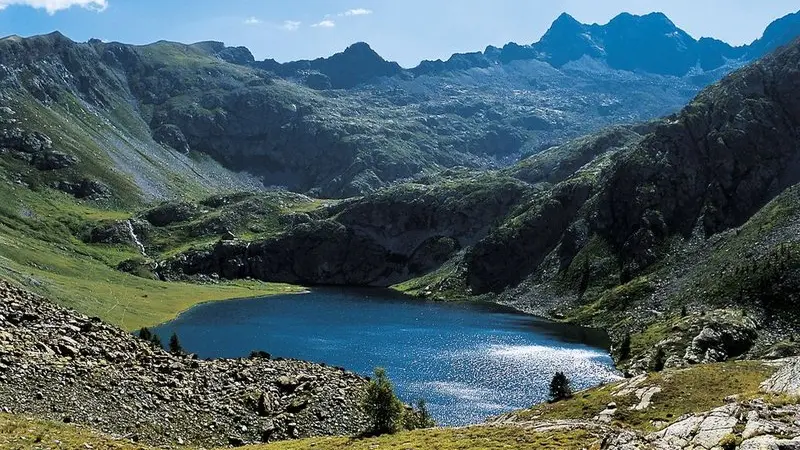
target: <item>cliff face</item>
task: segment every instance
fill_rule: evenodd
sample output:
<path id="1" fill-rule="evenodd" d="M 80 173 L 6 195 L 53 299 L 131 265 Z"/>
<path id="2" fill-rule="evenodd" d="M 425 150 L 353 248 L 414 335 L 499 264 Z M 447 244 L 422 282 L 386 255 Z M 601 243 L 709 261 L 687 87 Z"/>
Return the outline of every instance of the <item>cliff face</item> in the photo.
<path id="1" fill-rule="evenodd" d="M 796 44 L 736 73 L 704 91 L 678 115 L 667 119 L 619 164 L 600 195 L 594 225 L 599 233 L 605 235 L 621 249 L 628 248 L 647 253 L 671 234 L 690 235 L 697 226 L 705 237 L 741 225 L 770 200 L 800 180 L 800 154 L 798 145 L 800 110 L 800 47 Z M 637 266 L 648 266 L 650 261 L 635 261 L 635 257 L 627 257 L 624 262 L 635 273 Z"/>

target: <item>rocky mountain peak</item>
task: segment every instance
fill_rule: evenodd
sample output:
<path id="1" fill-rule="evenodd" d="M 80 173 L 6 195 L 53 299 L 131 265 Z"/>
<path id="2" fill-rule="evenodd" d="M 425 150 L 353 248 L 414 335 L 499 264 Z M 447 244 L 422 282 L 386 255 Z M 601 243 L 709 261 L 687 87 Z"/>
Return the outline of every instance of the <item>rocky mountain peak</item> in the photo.
<path id="1" fill-rule="evenodd" d="M 375 59 L 385 61 L 379 54 L 372 49 L 368 43 L 364 42 L 356 42 L 346 48 L 342 54 Z"/>
<path id="2" fill-rule="evenodd" d="M 623 26 L 627 27 L 636 26 L 657 27 L 661 27 L 666 29 L 677 30 L 677 26 L 662 12 L 654 12 L 642 15 L 636 15 L 626 12 L 624 12 L 619 14 L 610 20 L 607 26 L 613 27 L 618 26 Z"/>
<path id="3" fill-rule="evenodd" d="M 610 65 L 615 68 L 626 70 L 642 70 L 653 73 L 681 76 L 697 63 L 696 40 L 679 28 L 663 14 L 655 13 L 639 16 L 624 13 L 616 17 L 603 27 L 605 47 Z"/>
<path id="4" fill-rule="evenodd" d="M 219 52 L 224 50 L 226 47 L 224 43 L 219 41 L 202 41 L 191 45 L 193 47 L 205 51 L 210 54 L 215 54 Z"/>
<path id="5" fill-rule="evenodd" d="M 328 65 L 341 64 L 353 64 L 363 69 L 368 70 L 382 71 L 390 74 L 400 70 L 400 66 L 395 63 L 388 62 L 376 52 L 366 42 L 358 42 L 349 46 L 342 52 L 333 55 L 325 61 Z"/>
<path id="6" fill-rule="evenodd" d="M 336 88 L 351 88 L 369 79 L 385 76 L 391 76 L 399 73 L 403 70 L 397 63 L 386 61 L 365 42 L 358 42 L 350 46 L 342 52 L 335 54 L 329 58 L 318 59 L 310 62 L 309 70 L 317 70 L 329 78 L 331 87 Z"/>
<path id="7" fill-rule="evenodd" d="M 771 23 L 766 29 L 761 38 L 753 42 L 750 47 L 749 56 L 754 59 L 762 56 L 793 40 L 800 32 L 800 11 L 787 15 Z"/>
<path id="8" fill-rule="evenodd" d="M 550 33 L 557 32 L 564 30 L 579 30 L 583 28 L 583 24 L 576 19 L 568 13 L 564 12 L 565 13 L 560 14 L 556 19 L 551 25 L 548 31 L 545 36 Z"/>
<path id="9" fill-rule="evenodd" d="M 581 23 L 567 13 L 562 13 L 553 23 L 540 41 L 533 46 L 539 51 L 545 60 L 558 67 L 570 61 L 578 59 L 585 55 L 593 57 L 600 57 L 605 53 L 598 38 L 591 33 L 591 27 Z"/>

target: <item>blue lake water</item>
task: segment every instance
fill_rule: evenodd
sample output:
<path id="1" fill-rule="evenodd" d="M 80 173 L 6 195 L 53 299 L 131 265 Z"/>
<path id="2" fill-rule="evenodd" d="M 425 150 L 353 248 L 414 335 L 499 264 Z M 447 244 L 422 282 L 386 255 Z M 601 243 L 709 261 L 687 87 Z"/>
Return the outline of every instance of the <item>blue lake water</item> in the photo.
<path id="1" fill-rule="evenodd" d="M 423 301 L 380 290 L 357 290 L 315 289 L 312 293 L 210 303 L 198 306 L 154 330 L 166 343 L 172 332 L 177 332 L 184 348 L 202 358 L 244 357 L 254 350 L 263 350 L 277 357 L 300 359 L 340 366 L 364 375 L 370 375 L 374 367 L 385 367 L 402 400 L 409 402 L 425 398 L 434 417 L 443 425 L 460 425 L 482 421 L 488 417 L 510 410 L 528 407 L 546 399 L 549 382 L 556 370 L 566 372 L 576 390 L 620 378 L 606 350 L 606 337 L 597 331 L 556 324 L 493 305 L 466 303 L 444 303 Z"/>

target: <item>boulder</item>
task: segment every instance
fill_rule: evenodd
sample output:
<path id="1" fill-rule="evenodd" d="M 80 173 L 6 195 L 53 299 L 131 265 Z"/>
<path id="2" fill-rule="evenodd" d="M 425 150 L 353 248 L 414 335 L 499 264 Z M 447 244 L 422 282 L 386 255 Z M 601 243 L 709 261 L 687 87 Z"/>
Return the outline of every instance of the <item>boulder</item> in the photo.
<path id="1" fill-rule="evenodd" d="M 106 185 L 97 181 L 89 179 L 84 179 L 77 182 L 61 181 L 56 182 L 53 186 L 58 190 L 74 196 L 79 199 L 91 199 L 95 200 L 109 198 L 111 195 L 111 189 Z"/>
<path id="2" fill-rule="evenodd" d="M 143 217 L 154 226 L 161 227 L 176 223 L 188 221 L 197 215 L 199 211 L 197 206 L 191 203 L 185 202 L 168 202 L 147 211 Z"/>
<path id="3" fill-rule="evenodd" d="M 62 169 L 70 167 L 78 163 L 79 159 L 73 155 L 69 155 L 65 153 L 56 151 L 44 151 L 46 152 L 37 153 L 32 160 L 32 164 L 38 169 L 44 171 L 48 171 Z"/>
<path id="4" fill-rule="evenodd" d="M 161 144 L 172 148 L 183 153 L 187 153 L 190 151 L 190 147 L 185 136 L 178 126 L 171 124 L 166 124 L 160 126 L 153 131 L 153 139 L 157 142 Z"/>

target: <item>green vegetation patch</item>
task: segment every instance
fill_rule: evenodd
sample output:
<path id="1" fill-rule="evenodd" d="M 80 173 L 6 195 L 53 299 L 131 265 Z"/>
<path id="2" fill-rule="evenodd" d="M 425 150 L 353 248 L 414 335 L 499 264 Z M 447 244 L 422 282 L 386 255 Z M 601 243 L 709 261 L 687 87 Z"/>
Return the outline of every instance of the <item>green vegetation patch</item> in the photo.
<path id="1" fill-rule="evenodd" d="M 368 450 L 381 449 L 396 450 L 419 449 L 454 450 L 505 450 L 509 449 L 528 450 L 565 450 L 589 448 L 599 448 L 599 437 L 583 430 L 561 430 L 538 432 L 511 426 L 472 426 L 463 428 L 443 428 L 418 430 L 373 438 L 358 438 L 340 437 L 316 438 L 242 447 L 251 450 Z M 0 448 L 17 450 L 52 449 L 77 450 L 152 450 L 152 447 L 113 438 L 82 427 L 33 419 L 7 414 L 0 414 Z M 195 447 L 184 447 L 191 450 Z"/>
<path id="2" fill-rule="evenodd" d="M 0 215 L 0 277 L 10 280 L 63 305 L 91 316 L 96 316 L 125 329 L 135 329 L 160 323 L 173 318 L 179 313 L 201 302 L 284 293 L 297 292 L 303 288 L 282 284 L 241 281 L 233 283 L 208 284 L 170 283 L 136 277 L 116 270 L 116 266 L 122 261 L 140 256 L 133 247 L 123 246 L 86 244 L 77 238 L 90 224 L 105 220 L 125 220 L 131 216 L 128 212 L 102 208 L 77 201 L 66 195 L 52 191 L 36 192 L 23 188 L 0 183 L 0 198 L 4 199 Z"/>
<path id="3" fill-rule="evenodd" d="M 538 432 L 511 426 L 472 426 L 463 428 L 445 428 L 418 430 L 373 438 L 321 438 L 282 442 L 261 446 L 254 446 L 252 450 L 304 450 L 308 449 L 327 450 L 372 450 L 376 449 L 389 450 L 424 449 L 451 450 L 465 450 L 470 449 L 493 450 L 498 449 L 535 450 L 557 449 L 563 450 L 590 448 L 598 446 L 599 438 L 584 430 L 573 430 Z"/>
<path id="4" fill-rule="evenodd" d="M 516 414 L 520 420 L 592 419 L 612 402 L 618 404 L 614 420 L 620 426 L 645 431 L 654 431 L 653 422 L 672 423 L 685 414 L 704 412 L 725 404 L 725 398 L 735 394 L 744 398 L 758 395 L 760 384 L 775 372 L 776 367 L 755 361 L 731 362 L 693 366 L 686 369 L 667 370 L 663 372 L 648 374 L 645 381 L 637 385 L 636 389 L 659 386 L 662 391 L 652 396 L 651 404 L 643 410 L 630 409 L 641 401 L 633 392 L 621 396 L 621 383 L 608 385 L 576 393 L 571 399 L 558 402 L 542 404 Z"/>
<path id="5" fill-rule="evenodd" d="M 303 220 L 302 217 L 292 217 L 314 212 L 325 204 L 323 201 L 288 192 L 277 191 L 260 193 L 241 193 L 207 198 L 196 205 L 188 206 L 195 211 L 188 220 L 178 221 L 162 226 L 153 227 L 146 240 L 148 250 L 159 254 L 163 259 L 193 248 L 201 248 L 209 246 L 217 242 L 221 236 L 229 232 L 242 239 L 252 241 L 270 238 L 282 233 L 297 220 Z M 181 204 L 172 202 L 164 204 L 149 211 Z"/>
<path id="6" fill-rule="evenodd" d="M 607 290 L 594 302 L 579 309 L 569 318 L 578 323 L 590 323 L 599 319 L 606 323 L 615 323 L 619 322 L 619 313 L 626 311 L 633 305 L 640 302 L 655 291 L 652 283 L 647 276 L 642 276 L 626 283 Z"/>
<path id="7" fill-rule="evenodd" d="M 117 440 L 105 435 L 80 427 L 4 414 L 0 414 L 0 448 L 11 450 L 58 449 L 70 450 L 74 449 L 115 450 L 144 450 L 150 447 L 134 444 L 129 441 Z"/>

